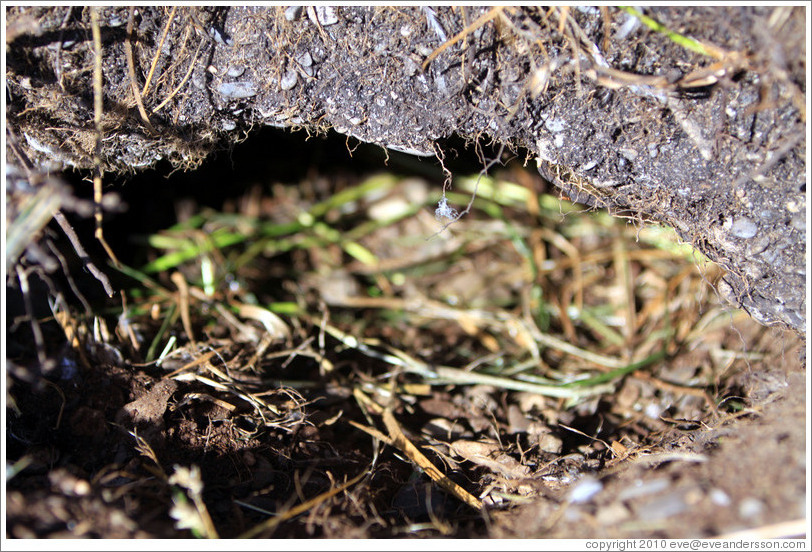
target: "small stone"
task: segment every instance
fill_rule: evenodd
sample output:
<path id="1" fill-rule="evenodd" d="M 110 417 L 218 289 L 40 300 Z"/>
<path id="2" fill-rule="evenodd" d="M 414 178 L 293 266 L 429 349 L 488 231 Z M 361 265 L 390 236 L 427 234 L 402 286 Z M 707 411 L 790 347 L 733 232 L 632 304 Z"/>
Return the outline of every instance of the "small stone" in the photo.
<path id="1" fill-rule="evenodd" d="M 739 505 L 739 515 L 744 518 L 751 518 L 760 515 L 764 510 L 764 504 L 760 500 L 753 498 L 744 498 Z"/>
<path id="2" fill-rule="evenodd" d="M 257 94 L 257 87 L 255 83 L 248 81 L 244 82 L 238 82 L 222 83 L 218 88 L 218 92 L 224 97 L 232 99 L 242 99 L 251 97 Z"/>
<path id="3" fill-rule="evenodd" d="M 764 277 L 765 272 L 763 267 L 757 263 L 745 263 L 745 274 L 753 280 L 759 280 Z"/>
<path id="4" fill-rule="evenodd" d="M 313 64 L 313 60 L 309 52 L 305 52 L 297 57 L 297 62 L 303 67 L 309 67 Z"/>
<path id="5" fill-rule="evenodd" d="M 281 89 L 285 91 L 293 89 L 296 86 L 298 78 L 295 72 L 291 70 L 287 70 L 283 75 L 280 80 L 280 85 Z"/>
<path id="6" fill-rule="evenodd" d="M 766 250 L 771 244 L 771 241 L 768 235 L 764 235 L 749 243 L 747 250 L 749 256 L 753 257 L 760 254 Z"/>
<path id="7" fill-rule="evenodd" d="M 800 231 L 804 231 L 806 227 L 805 212 L 801 212 L 794 215 L 791 220 L 791 224 L 792 228 Z"/>
<path id="8" fill-rule="evenodd" d="M 421 44 L 417 46 L 417 52 L 420 56 L 425 57 L 429 56 L 434 50 L 434 49 L 426 45 Z"/>
<path id="9" fill-rule="evenodd" d="M 731 502 L 730 498 L 725 492 L 717 488 L 713 488 L 709 494 L 710 499 L 715 505 L 723 507 L 729 506 Z"/>
<path id="10" fill-rule="evenodd" d="M 644 412 L 646 416 L 652 419 L 659 419 L 660 416 L 663 410 L 661 406 L 653 403 L 648 403 L 645 408 Z"/>
<path id="11" fill-rule="evenodd" d="M 560 454 L 563 448 L 563 442 L 561 438 L 551 433 L 546 433 L 539 436 L 538 442 L 539 448 L 541 451 L 554 454 Z"/>
<path id="12" fill-rule="evenodd" d="M 230 36 L 226 35 L 218 29 L 214 27 L 209 28 L 209 33 L 216 43 L 227 46 L 233 46 L 234 43 L 232 38 Z"/>
<path id="13" fill-rule="evenodd" d="M 294 21 L 300 17 L 303 11 L 303 6 L 291 6 L 285 9 L 284 16 L 287 21 Z"/>
<path id="14" fill-rule="evenodd" d="M 414 76 L 417 72 L 419 67 L 417 63 L 409 57 L 404 58 L 403 68 L 405 75 L 409 77 Z"/>
<path id="15" fill-rule="evenodd" d="M 735 236 L 744 239 L 748 239 L 754 237 L 758 231 L 758 227 L 748 217 L 737 217 L 733 222 L 730 231 Z"/>
<path id="16" fill-rule="evenodd" d="M 598 480 L 590 476 L 586 476 L 575 485 L 570 492 L 569 498 L 572 503 L 583 503 L 592 500 L 603 488 L 603 484 Z"/>
<path id="17" fill-rule="evenodd" d="M 578 168 L 579 173 L 580 172 L 586 172 L 592 169 L 598 165 L 600 161 L 599 159 L 592 159 Z"/>
<path id="18" fill-rule="evenodd" d="M 227 76 L 235 78 L 240 77 L 245 71 L 245 67 L 241 65 L 230 66 L 227 72 Z"/>
<path id="19" fill-rule="evenodd" d="M 530 422 L 523 414 L 517 405 L 513 404 L 509 406 L 507 415 L 508 421 L 508 432 L 512 434 L 522 433 L 526 433 L 530 424 Z"/>
<path id="20" fill-rule="evenodd" d="M 328 6 L 318 6 L 314 8 L 308 8 L 308 16 L 313 23 L 317 23 L 323 26 L 328 26 L 338 22 L 338 18 L 336 8 Z"/>
<path id="21" fill-rule="evenodd" d="M 563 120 L 557 119 L 548 119 L 544 124 L 548 131 L 552 133 L 557 133 L 562 131 L 567 128 L 567 124 Z"/>

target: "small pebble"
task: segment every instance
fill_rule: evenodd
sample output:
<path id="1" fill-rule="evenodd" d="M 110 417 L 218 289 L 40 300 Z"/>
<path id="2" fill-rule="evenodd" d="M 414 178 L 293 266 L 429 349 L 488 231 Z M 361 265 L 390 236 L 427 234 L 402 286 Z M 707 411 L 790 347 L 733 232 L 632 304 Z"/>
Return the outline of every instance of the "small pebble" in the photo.
<path id="1" fill-rule="evenodd" d="M 740 502 L 738 510 L 739 510 L 739 515 L 743 518 L 751 518 L 760 515 L 764 510 L 764 504 L 760 500 L 753 498 L 745 498 Z"/>
<path id="2" fill-rule="evenodd" d="M 792 217 L 791 222 L 791 226 L 797 230 L 804 231 L 806 227 L 805 213 L 801 212 Z"/>
<path id="3" fill-rule="evenodd" d="M 646 416 L 653 419 L 658 419 L 663 409 L 658 405 L 654 403 L 650 403 L 646 405 L 644 411 Z"/>
<path id="4" fill-rule="evenodd" d="M 733 222 L 731 228 L 731 233 L 735 236 L 740 238 L 747 239 L 754 237 L 757 234 L 758 228 L 748 217 L 737 217 Z"/>
<path id="5" fill-rule="evenodd" d="M 295 72 L 291 70 L 287 70 L 283 75 L 280 80 L 280 85 L 281 89 L 286 91 L 292 89 L 296 86 L 298 78 Z"/>
<path id="6" fill-rule="evenodd" d="M 570 492 L 569 498 L 572 503 L 582 503 L 590 501 L 593 498 L 603 489 L 603 484 L 598 480 L 590 476 L 586 476 L 575 485 Z"/>
<path id="7" fill-rule="evenodd" d="M 305 52 L 297 57 L 297 62 L 303 67 L 309 67 L 313 64 L 313 60 L 309 52 Z"/>
<path id="8" fill-rule="evenodd" d="M 544 452 L 555 454 L 560 454 L 563 448 L 563 442 L 561 438 L 551 433 L 545 433 L 539 437 L 538 442 L 539 449 Z"/>
<path id="9" fill-rule="evenodd" d="M 241 65 L 230 66 L 227 72 L 227 75 L 234 78 L 239 77 L 245 72 L 245 67 Z"/>
<path id="10" fill-rule="evenodd" d="M 233 46 L 234 43 L 232 38 L 228 36 L 223 34 L 219 29 L 212 27 L 209 31 L 210 36 L 219 44 L 227 46 Z"/>
<path id="11" fill-rule="evenodd" d="M 552 133 L 557 133 L 562 131 L 568 126 L 563 120 L 557 119 L 548 119 L 543 125 Z"/>
<path id="12" fill-rule="evenodd" d="M 244 82 L 237 82 L 223 83 L 218 87 L 218 91 L 223 97 L 234 99 L 241 99 L 251 97 L 257 94 L 257 87 L 255 83 L 248 81 Z"/>
<path id="13" fill-rule="evenodd" d="M 293 21 L 299 18 L 303 10 L 303 6 L 291 6 L 285 9 L 284 15 L 287 21 Z"/>
<path id="14" fill-rule="evenodd" d="M 594 159 L 589 161 L 580 167 L 578 168 L 579 172 L 585 172 L 590 170 L 597 166 L 599 162 L 599 159 Z"/>
<path id="15" fill-rule="evenodd" d="M 403 69 L 405 75 L 410 77 L 415 75 L 417 72 L 419 67 L 417 63 L 409 57 L 404 58 Z"/>
<path id="16" fill-rule="evenodd" d="M 338 22 L 338 18 L 336 10 L 334 7 L 326 6 L 318 6 L 313 10 L 308 9 L 308 15 L 313 23 L 319 23 L 323 26 L 328 26 Z M 316 20 L 315 21 L 313 15 L 315 15 Z"/>
<path id="17" fill-rule="evenodd" d="M 621 26 L 619 30 L 615 33 L 614 40 L 621 41 L 625 39 L 628 36 L 639 26 L 639 22 L 638 18 L 630 15 L 626 15 L 626 20 Z"/>
<path id="18" fill-rule="evenodd" d="M 730 497 L 726 493 L 720 489 L 714 487 L 709 494 L 710 499 L 715 505 L 725 507 L 730 505 L 731 501 Z"/>

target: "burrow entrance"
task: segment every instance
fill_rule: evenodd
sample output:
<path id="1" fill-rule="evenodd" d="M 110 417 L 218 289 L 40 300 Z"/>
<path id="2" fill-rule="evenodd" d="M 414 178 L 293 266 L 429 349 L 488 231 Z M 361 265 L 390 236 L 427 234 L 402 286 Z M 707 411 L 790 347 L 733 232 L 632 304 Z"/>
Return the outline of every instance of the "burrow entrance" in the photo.
<path id="1" fill-rule="evenodd" d="M 114 269 L 93 237 L 93 219 L 74 214 L 69 218 L 96 265 L 109 275 L 118 294 L 107 300 L 54 224 L 42 244 L 56 262 L 54 273 L 31 266 L 29 292 L 43 337 L 38 344 L 27 321 L 16 317 L 7 334 L 11 379 L 7 422 L 9 460 L 15 467 L 7 488 L 9 536 L 175 537 L 180 536 L 369 537 L 602 536 L 715 534 L 797 516 L 792 498 L 776 503 L 757 486 L 742 487 L 768 460 L 728 472 L 720 436 L 741 433 L 741 446 L 757 446 L 746 427 L 765 414 L 761 403 L 800 373 L 798 336 L 763 327 L 719 301 L 712 287 L 723 271 L 677 240 L 671 230 L 573 204 L 542 179 L 527 154 L 453 140 L 440 145 L 445 159 L 415 157 L 331 135 L 324 138 L 267 129 L 185 173 L 166 168 L 110 180 L 107 190 L 120 198 L 104 221 L 105 236 L 122 264 Z M 74 174 L 66 185 L 82 202 L 92 197 L 86 174 Z M 24 315 L 19 280 L 10 279 L 10 297 L 20 299 L 13 316 Z M 792 442 L 800 437 L 789 430 L 773 437 Z M 501 154 L 486 175 L 480 169 Z M 792 488 L 796 480 L 770 482 Z"/>

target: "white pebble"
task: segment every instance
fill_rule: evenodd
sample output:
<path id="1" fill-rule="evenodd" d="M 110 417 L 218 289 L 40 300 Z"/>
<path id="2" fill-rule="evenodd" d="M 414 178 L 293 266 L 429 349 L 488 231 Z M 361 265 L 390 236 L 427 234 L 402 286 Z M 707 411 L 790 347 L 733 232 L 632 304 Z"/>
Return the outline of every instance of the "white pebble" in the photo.
<path id="1" fill-rule="evenodd" d="M 233 82 L 229 83 L 222 83 L 218 88 L 218 92 L 223 96 L 227 98 L 240 99 L 251 97 L 257 94 L 257 87 L 255 83 L 251 82 Z"/>
<path id="2" fill-rule="evenodd" d="M 241 65 L 230 66 L 227 72 L 227 76 L 235 78 L 241 76 L 245 71 L 245 67 Z"/>
<path id="3" fill-rule="evenodd" d="M 280 80 L 280 85 L 281 89 L 286 91 L 292 89 L 296 86 L 298 78 L 295 72 L 291 70 L 287 70 L 283 75 Z"/>
<path id="4" fill-rule="evenodd" d="M 318 23 L 325 27 L 339 22 L 335 7 L 323 6 L 318 6 L 314 8 L 308 8 L 308 15 L 313 23 Z"/>
<path id="5" fill-rule="evenodd" d="M 740 502 L 739 509 L 739 515 L 744 518 L 751 518 L 761 514 L 764 510 L 764 504 L 760 500 L 753 498 L 746 498 Z"/>
<path id="6" fill-rule="evenodd" d="M 571 503 L 582 503 L 590 501 L 593 498 L 602 490 L 603 484 L 595 478 L 590 476 L 586 476 L 575 485 L 570 492 L 569 498 Z"/>
<path id="7" fill-rule="evenodd" d="M 739 238 L 748 239 L 753 237 L 757 234 L 758 228 L 748 217 L 738 217 L 733 222 L 731 229 L 731 233 Z"/>
<path id="8" fill-rule="evenodd" d="M 567 126 L 566 122 L 562 120 L 558 119 L 548 119 L 544 125 L 551 133 L 557 133 L 563 131 Z"/>
<path id="9" fill-rule="evenodd" d="M 303 10 L 303 6 L 291 6 L 285 9 L 284 15 L 287 21 L 293 21 L 299 18 Z"/>
<path id="10" fill-rule="evenodd" d="M 715 488 L 711 490 L 709 495 L 711 501 L 715 504 L 719 506 L 725 507 L 730 505 L 731 501 L 730 497 L 726 493 L 720 489 Z"/>

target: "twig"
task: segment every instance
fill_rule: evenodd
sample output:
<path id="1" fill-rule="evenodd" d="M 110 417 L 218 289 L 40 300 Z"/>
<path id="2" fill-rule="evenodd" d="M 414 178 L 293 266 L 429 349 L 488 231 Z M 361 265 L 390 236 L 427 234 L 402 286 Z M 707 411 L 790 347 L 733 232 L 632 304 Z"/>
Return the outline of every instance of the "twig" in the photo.
<path id="1" fill-rule="evenodd" d="M 31 327 L 36 347 L 38 360 L 41 367 L 45 368 L 47 361 L 45 350 L 43 334 L 34 314 L 30 296 L 30 292 L 28 284 L 27 271 L 18 264 L 15 267 L 26 311 Z"/>
<path id="2" fill-rule="evenodd" d="M 479 500 L 445 475 L 425 457 L 421 451 L 405 436 L 390 409 L 386 408 L 381 415 L 394 446 L 402 451 L 410 460 L 416 464 L 434 481 L 444 489 L 475 510 L 482 511 L 483 505 Z"/>
<path id="3" fill-rule="evenodd" d="M 102 171 L 101 164 L 103 101 L 102 48 L 99 15 L 100 8 L 93 6 L 91 10 L 91 21 L 94 49 L 94 69 L 93 73 L 94 107 L 95 145 L 93 159 L 95 173 L 93 178 L 95 211 L 94 216 L 96 224 L 95 237 L 102 245 L 109 257 L 115 265 L 119 265 L 117 258 L 103 236 L 102 223 Z M 108 286 L 105 290 L 111 297 L 113 293 L 108 281 Z"/>
<path id="4" fill-rule="evenodd" d="M 114 295 L 114 290 L 109 280 L 105 274 L 94 265 L 81 243 L 73 228 L 64 216 L 61 211 L 57 211 L 53 216 L 60 226 L 70 241 L 74 249 L 87 270 L 101 283 L 105 291 L 110 298 Z"/>
<path id="5" fill-rule="evenodd" d="M 75 281 L 71 275 L 66 261 L 63 256 L 50 240 L 46 243 L 52 253 L 57 259 L 68 282 L 70 288 L 83 305 L 86 316 L 92 316 L 92 310 L 88 302 L 76 285 Z"/>

